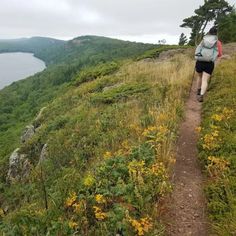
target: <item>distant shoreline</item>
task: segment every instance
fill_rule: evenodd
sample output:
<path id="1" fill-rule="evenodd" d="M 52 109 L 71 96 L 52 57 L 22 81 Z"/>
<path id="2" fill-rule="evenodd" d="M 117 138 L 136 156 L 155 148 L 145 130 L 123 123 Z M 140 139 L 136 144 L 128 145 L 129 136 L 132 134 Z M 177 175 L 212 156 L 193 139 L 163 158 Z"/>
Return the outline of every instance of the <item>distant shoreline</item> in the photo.
<path id="1" fill-rule="evenodd" d="M 26 52 L 19 51 L 15 52 L 0 52 L 0 91 L 6 87 L 11 85 L 14 81 L 15 82 L 26 79 L 27 78 L 45 70 L 47 67 L 46 63 L 41 59 L 37 57 L 31 52 Z"/>
<path id="2" fill-rule="evenodd" d="M 3 52 L 5 51 L 0 51 L 0 54 L 13 53 L 22 53 L 31 54 L 36 58 L 44 62 L 46 69 L 47 67 L 47 63 L 41 58 L 36 55 L 35 54 L 34 52 L 24 51 L 9 51 Z"/>

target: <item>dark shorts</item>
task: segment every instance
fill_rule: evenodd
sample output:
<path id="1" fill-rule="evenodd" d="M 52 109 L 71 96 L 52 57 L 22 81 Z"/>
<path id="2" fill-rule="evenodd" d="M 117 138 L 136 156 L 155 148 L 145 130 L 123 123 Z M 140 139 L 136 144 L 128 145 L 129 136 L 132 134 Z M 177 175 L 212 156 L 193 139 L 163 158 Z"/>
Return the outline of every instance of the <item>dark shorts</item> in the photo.
<path id="1" fill-rule="evenodd" d="M 200 73 L 205 72 L 211 75 L 214 69 L 214 62 L 207 62 L 201 61 L 197 61 L 196 63 L 196 67 L 195 67 L 197 72 Z"/>

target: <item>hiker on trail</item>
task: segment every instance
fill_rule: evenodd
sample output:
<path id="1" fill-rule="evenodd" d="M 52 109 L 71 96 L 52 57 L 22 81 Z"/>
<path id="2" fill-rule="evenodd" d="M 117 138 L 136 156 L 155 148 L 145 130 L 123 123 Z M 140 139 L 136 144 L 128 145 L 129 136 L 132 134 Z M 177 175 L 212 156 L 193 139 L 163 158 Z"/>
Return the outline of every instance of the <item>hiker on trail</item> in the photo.
<path id="1" fill-rule="evenodd" d="M 207 89 L 208 83 L 214 69 L 215 63 L 216 60 L 222 56 L 222 43 L 218 40 L 217 33 L 217 29 L 216 27 L 212 27 L 204 38 L 198 46 L 195 52 L 196 66 L 195 68 L 197 73 L 197 90 L 198 100 L 199 102 L 203 102 L 203 97 Z"/>

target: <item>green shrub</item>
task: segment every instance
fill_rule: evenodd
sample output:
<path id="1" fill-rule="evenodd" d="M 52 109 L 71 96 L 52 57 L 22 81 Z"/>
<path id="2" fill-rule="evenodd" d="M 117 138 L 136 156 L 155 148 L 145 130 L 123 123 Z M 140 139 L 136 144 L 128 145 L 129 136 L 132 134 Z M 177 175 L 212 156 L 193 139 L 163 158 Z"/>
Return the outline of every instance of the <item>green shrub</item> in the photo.
<path id="1" fill-rule="evenodd" d="M 81 84 L 81 83 L 88 82 L 94 80 L 99 77 L 109 75 L 115 72 L 119 69 L 120 65 L 118 63 L 112 62 L 111 63 L 99 64 L 98 66 L 85 69 L 81 72 L 80 73 L 78 77 L 75 82 L 75 83 L 77 86 Z"/>
<path id="2" fill-rule="evenodd" d="M 134 84 L 121 84 L 120 86 L 113 88 L 110 89 L 101 93 L 97 93 L 92 95 L 91 100 L 91 102 L 96 103 L 111 103 L 119 101 L 119 100 L 127 98 L 127 97 L 141 93 L 151 88 L 150 87 L 148 84 L 144 84 L 140 83 L 141 84 L 136 84 L 132 83 Z"/>

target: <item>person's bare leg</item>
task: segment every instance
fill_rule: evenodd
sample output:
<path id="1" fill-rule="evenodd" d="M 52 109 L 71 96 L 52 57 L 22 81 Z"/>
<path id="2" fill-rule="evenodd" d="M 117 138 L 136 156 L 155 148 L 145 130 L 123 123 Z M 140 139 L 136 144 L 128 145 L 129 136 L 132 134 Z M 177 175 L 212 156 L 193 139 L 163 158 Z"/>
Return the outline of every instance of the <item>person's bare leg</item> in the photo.
<path id="1" fill-rule="evenodd" d="M 211 75 L 205 72 L 203 72 L 202 77 L 202 82 L 200 92 L 200 96 L 198 97 L 198 101 L 201 102 L 203 102 L 203 96 L 206 92 L 208 86 L 208 82 Z"/>
<path id="2" fill-rule="evenodd" d="M 202 97 L 206 92 L 208 86 L 208 82 L 210 78 L 211 75 L 205 72 L 204 71 L 202 77 L 201 92 Z"/>
<path id="3" fill-rule="evenodd" d="M 197 73 L 199 72 L 196 73 L 197 77 L 197 94 L 200 95 L 201 88 L 202 84 L 202 73 Z"/>

